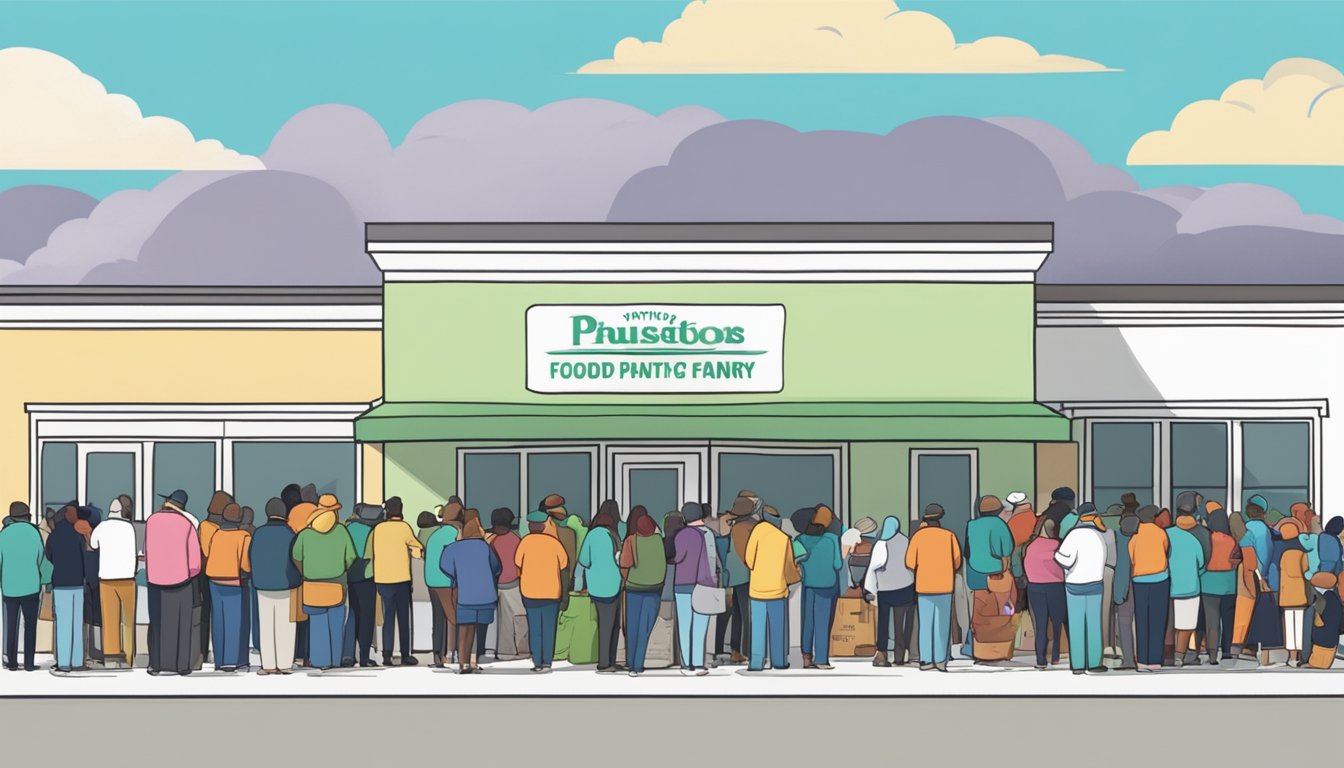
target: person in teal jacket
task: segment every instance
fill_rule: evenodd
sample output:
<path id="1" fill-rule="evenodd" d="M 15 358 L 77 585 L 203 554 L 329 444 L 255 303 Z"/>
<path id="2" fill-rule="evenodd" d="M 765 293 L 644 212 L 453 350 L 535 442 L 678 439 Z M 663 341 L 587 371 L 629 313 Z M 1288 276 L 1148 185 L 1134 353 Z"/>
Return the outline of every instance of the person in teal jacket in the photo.
<path id="1" fill-rule="evenodd" d="M 1198 625 L 1200 607 L 1201 581 L 1206 571 L 1207 565 L 1202 544 L 1192 531 L 1197 525 L 1193 512 L 1182 509 L 1176 517 L 1174 526 L 1166 531 L 1170 545 L 1168 564 L 1175 636 L 1176 659 L 1183 665 L 1197 662 L 1197 654 L 1190 649 L 1190 641 Z"/>
<path id="2" fill-rule="evenodd" d="M 1004 507 L 998 497 L 988 494 L 979 500 L 977 517 L 968 523 L 966 528 L 965 579 L 968 595 L 973 605 L 975 592 L 988 591 L 988 577 L 1005 572 L 1004 560 L 1012 557 L 1014 542 L 1011 531 L 1000 515 Z M 963 653 L 968 656 L 974 656 L 974 627 L 972 619 L 972 625 L 966 632 Z M 974 614 L 968 607 L 968 615 Z"/>
<path id="3" fill-rule="evenodd" d="M 51 564 L 45 556 L 42 538 L 38 528 L 32 523 L 30 510 L 26 503 L 16 501 L 12 503 L 0 534 L 0 594 L 3 594 L 5 639 L 4 660 L 5 669 L 17 671 L 18 637 L 18 620 L 21 612 L 24 620 L 24 671 L 35 671 L 37 667 L 34 659 L 40 591 L 51 582 Z"/>
<path id="4" fill-rule="evenodd" d="M 453 579 L 445 574 L 439 566 L 443 550 L 459 539 L 461 520 L 464 510 L 459 502 L 451 500 L 442 510 L 443 521 L 424 542 L 425 583 L 431 599 L 433 660 L 430 666 L 434 668 L 443 668 L 450 663 L 456 640 L 456 618 L 455 614 L 456 598 Z M 459 649 L 459 654 L 469 654 L 471 649 Z"/>
<path id="5" fill-rule="evenodd" d="M 803 596 L 801 649 L 805 669 L 833 669 L 829 662 L 829 648 L 836 601 L 839 595 L 844 560 L 839 537 L 829 530 L 835 517 L 827 505 L 822 504 L 811 508 L 800 509 L 792 518 L 796 527 L 806 518 L 802 531 L 795 540 L 807 553 L 801 564 Z"/>
<path id="6" fill-rule="evenodd" d="M 617 530 L 619 508 L 614 500 L 605 500 L 592 520 L 579 550 L 578 566 L 583 569 L 584 583 L 597 611 L 598 625 L 598 672 L 618 672 L 616 657 L 620 626 L 619 618 L 622 577 L 618 562 L 621 546 Z"/>

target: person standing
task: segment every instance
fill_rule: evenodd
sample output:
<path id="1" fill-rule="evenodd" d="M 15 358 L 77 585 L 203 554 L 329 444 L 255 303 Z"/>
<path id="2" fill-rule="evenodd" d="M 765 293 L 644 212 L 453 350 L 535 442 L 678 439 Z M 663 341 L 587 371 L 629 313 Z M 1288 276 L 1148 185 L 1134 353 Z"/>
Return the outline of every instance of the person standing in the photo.
<path id="1" fill-rule="evenodd" d="M 342 507 L 334 495 L 322 494 L 317 503 L 318 511 L 306 529 L 299 533 L 294 542 L 292 556 L 302 578 L 303 611 L 310 617 L 310 662 L 315 669 L 325 671 L 339 666 L 345 613 L 345 588 L 347 572 L 356 559 L 353 543 L 345 526 L 337 525 L 337 513 Z"/>
<path id="2" fill-rule="evenodd" d="M 1175 637 L 1176 662 L 1179 667 L 1197 662 L 1197 655 L 1191 651 L 1191 641 L 1197 627 L 1200 610 L 1201 581 L 1207 566 L 1202 545 L 1193 532 L 1198 526 L 1194 516 L 1189 510 L 1183 509 L 1177 513 L 1174 526 L 1166 531 L 1170 546 L 1168 563 Z"/>
<path id="3" fill-rule="evenodd" d="M 146 576 L 150 592 L 151 608 L 157 602 L 158 625 L 149 628 L 155 639 L 151 646 L 150 673 L 188 675 L 192 672 L 192 612 L 196 603 L 197 579 L 202 570 L 202 560 L 197 531 L 188 518 L 186 491 L 177 490 L 163 499 L 162 507 L 147 518 L 145 535 L 145 556 Z"/>
<path id="4" fill-rule="evenodd" d="M 390 666 L 393 662 L 394 641 L 398 628 L 401 647 L 401 665 L 413 666 L 419 663 L 412 654 L 410 616 L 411 604 L 411 560 L 422 558 L 424 550 L 411 528 L 404 520 L 402 499 L 394 496 L 384 502 L 387 519 L 377 525 L 371 533 L 366 555 L 370 561 L 377 593 L 382 601 L 383 625 L 381 647 L 384 665 Z"/>
<path id="5" fill-rule="evenodd" d="M 84 553 L 88 540 L 75 526 L 80 522 L 74 505 L 67 505 L 63 510 L 62 518 L 48 538 L 45 555 L 52 565 L 52 583 L 55 620 L 55 641 L 56 661 L 53 673 L 68 673 L 75 670 L 86 671 L 84 652 Z"/>
<path id="6" fill-rule="evenodd" d="M 914 574 L 904 563 L 910 540 L 901 532 L 900 519 L 895 516 L 888 516 L 884 519 L 877 541 L 874 545 L 869 566 L 864 576 L 863 589 L 871 603 L 875 600 L 877 609 L 876 648 L 873 664 L 878 667 L 890 667 L 892 663 L 888 658 L 888 647 L 894 643 L 891 653 L 897 666 L 906 665 L 913 627 L 915 594 L 914 587 Z"/>
<path id="7" fill-rule="evenodd" d="M 988 495 L 980 498 L 976 518 L 967 524 L 965 557 L 966 561 L 965 581 L 972 605 L 997 603 L 997 599 L 990 600 L 988 579 L 997 577 L 1009 570 L 1014 544 L 1011 531 L 1001 516 L 1003 505 L 996 496 Z M 1010 660 L 1012 655 L 1011 643 L 1007 646 L 1006 655 L 1002 643 L 997 642 L 990 646 L 993 650 L 976 652 L 974 640 L 978 627 L 997 632 L 1001 631 L 1002 611 L 970 611 L 971 619 L 963 652 L 974 657 L 979 663 L 992 663 Z"/>
<path id="8" fill-rule="evenodd" d="M 1121 669 L 1135 669 L 1135 603 L 1132 579 L 1132 563 L 1129 552 L 1129 543 L 1137 532 L 1140 523 L 1136 513 L 1122 513 L 1119 519 L 1116 541 L 1116 565 L 1114 579 L 1112 601 L 1114 605 L 1114 626 L 1116 641 L 1120 651 Z"/>
<path id="9" fill-rule="evenodd" d="M 1064 583 L 1065 576 L 1063 566 L 1054 558 L 1060 547 L 1053 520 L 1043 518 L 1040 522 L 1040 529 L 1027 544 L 1023 556 L 1023 566 L 1027 583 L 1028 602 L 1035 634 L 1036 669 L 1047 670 L 1046 649 L 1051 650 L 1050 663 L 1059 665 L 1066 614 L 1067 595 Z"/>
<path id="10" fill-rule="evenodd" d="M 804 669 L 832 670 L 833 666 L 829 663 L 829 649 L 836 602 L 840 593 L 840 575 L 845 565 L 839 538 L 829 530 L 834 520 L 833 512 L 823 503 L 813 508 L 804 510 L 807 522 L 796 540 L 802 543 L 807 555 L 801 564 L 803 592 L 802 609 L 802 652 Z"/>
<path id="11" fill-rule="evenodd" d="M 429 533 L 421 539 L 425 547 L 424 564 L 425 584 L 429 591 L 432 613 L 432 636 L 433 654 L 431 667 L 443 668 L 450 662 L 455 648 L 459 656 L 470 655 L 472 649 L 457 647 L 456 639 L 457 631 L 456 607 L 457 603 L 454 581 L 439 565 L 441 557 L 446 548 L 459 539 L 464 509 L 460 502 L 451 499 L 440 511 L 441 520 L 430 519 L 427 526 L 421 528 L 421 534 Z"/>
<path id="12" fill-rule="evenodd" d="M 1041 515 L 1055 521 L 1057 531 L 1062 531 L 1064 518 L 1073 511 L 1076 495 L 1073 489 L 1068 487 L 1059 487 L 1052 491 L 1050 503 Z"/>
<path id="13" fill-rule="evenodd" d="M 1103 584 L 1108 556 L 1108 547 L 1103 524 L 1094 509 L 1084 511 L 1068 534 L 1062 541 L 1053 558 L 1064 568 L 1070 643 L 1070 665 L 1074 674 L 1108 672 L 1103 663 L 1102 609 L 1103 597 Z"/>
<path id="14" fill-rule="evenodd" d="M 747 663 L 750 640 L 750 572 L 744 561 L 746 545 L 753 527 L 759 520 L 765 506 L 760 498 L 750 491 L 743 490 L 736 497 L 726 515 L 728 528 L 724 544 L 721 548 L 726 584 L 729 591 L 730 613 L 729 664 L 740 665 Z"/>
<path id="15" fill-rule="evenodd" d="M 27 504 L 17 501 L 11 503 L 0 533 L 0 592 L 3 596 L 5 629 L 4 667 L 10 671 L 18 671 L 19 618 L 22 613 L 24 627 L 23 640 L 24 671 L 37 670 L 34 657 L 41 590 L 51 582 L 51 565 L 44 553 L 44 545 L 40 531 L 31 521 L 31 513 Z"/>
<path id="16" fill-rule="evenodd" d="M 266 504 L 267 521 L 252 536 L 248 553 L 252 579 L 258 598 L 261 667 L 258 675 L 291 674 L 294 665 L 296 624 L 291 617 L 293 593 L 301 584 L 301 577 L 291 555 L 296 534 L 288 527 L 287 512 L 281 499 L 272 497 Z"/>
<path id="17" fill-rule="evenodd" d="M 1322 570 L 1311 576 L 1311 606 L 1308 610 L 1311 648 L 1306 666 L 1316 669 L 1328 669 L 1332 667 L 1338 648 L 1341 631 L 1341 604 L 1336 587 L 1338 580 L 1333 572 Z"/>
<path id="18" fill-rule="evenodd" d="M 621 546 L 616 527 L 618 510 L 613 500 L 603 502 L 590 524 L 579 554 L 579 566 L 584 569 L 584 580 L 589 595 L 595 605 L 598 621 L 598 672 L 617 672 L 616 657 L 620 626 L 621 573 L 618 562 Z"/>
<path id="19" fill-rule="evenodd" d="M 1201 603 L 1203 614 L 1208 665 L 1218 665 L 1220 647 L 1223 661 L 1231 657 L 1232 634 L 1237 586 L 1235 563 L 1239 553 L 1237 544 L 1231 533 L 1228 516 L 1220 504 L 1211 501 L 1206 504 L 1206 517 L 1210 538 L 1210 557 L 1200 583 Z"/>
<path id="20" fill-rule="evenodd" d="M 510 508 L 500 507 L 491 512 L 491 532 L 486 538 L 501 563 L 501 572 L 497 586 L 498 615 L 496 633 L 495 659 L 508 661 L 520 658 L 526 653 L 527 639 L 518 635 L 516 618 L 525 617 L 519 585 L 519 575 L 515 560 L 516 550 L 522 539 L 515 530 L 516 516 Z"/>
<path id="21" fill-rule="evenodd" d="M 212 595 L 214 662 L 216 671 L 231 672 L 249 670 L 247 623 L 244 618 L 247 607 L 245 598 L 251 567 L 249 557 L 252 536 L 241 527 L 241 506 L 231 501 L 223 508 L 219 529 L 203 545 L 204 568 Z"/>
<path id="22" fill-rule="evenodd" d="M 1304 624 L 1303 615 L 1309 603 L 1308 556 L 1305 548 L 1300 541 L 1300 525 L 1295 518 L 1289 517 L 1282 520 L 1277 528 L 1282 540 L 1276 542 L 1274 550 L 1276 567 L 1272 570 L 1271 587 L 1277 595 L 1279 609 L 1282 613 L 1284 643 L 1290 666 L 1302 666 L 1301 655 L 1304 645 L 1303 628 Z"/>
<path id="23" fill-rule="evenodd" d="M 465 525 L 461 537 L 443 549 L 440 553 L 437 565 L 454 583 L 455 612 L 458 634 L 457 640 L 459 672 L 465 674 L 480 672 L 478 658 L 473 654 L 477 633 L 484 634 L 494 620 L 497 596 L 496 589 L 502 566 L 495 551 L 486 543 L 478 519 L 469 519 Z"/>
<path id="24" fill-rule="evenodd" d="M 751 574 L 749 586 L 751 636 L 748 672 L 764 671 L 768 642 L 770 664 L 774 670 L 789 669 L 788 654 L 789 638 L 787 629 L 789 586 L 801 579 L 793 543 L 781 528 L 782 521 L 776 512 L 767 506 L 763 508 L 765 520 L 753 527 L 745 549 L 743 560 Z"/>
<path id="25" fill-rule="evenodd" d="M 351 537 L 356 559 L 347 572 L 347 588 L 349 595 L 349 612 L 347 617 L 346 646 L 342 654 L 349 652 L 361 668 L 369 668 L 381 666 L 370 657 L 376 619 L 376 594 L 375 583 L 369 575 L 368 546 L 371 533 L 383 516 L 383 507 L 373 504 L 356 504 L 353 517 L 346 524 L 347 532 Z M 348 639 L 353 635 L 353 647 Z"/>
<path id="26" fill-rule="evenodd" d="M 565 508 L 566 500 L 558 494 L 547 494 L 539 504 L 538 510 L 549 516 L 547 532 L 562 544 L 567 558 L 567 563 L 561 575 L 562 583 L 559 611 L 563 612 L 568 609 L 570 593 L 573 587 L 573 573 L 577 559 L 580 534 L 583 530 L 580 520 L 569 514 Z"/>
<path id="27" fill-rule="evenodd" d="M 109 517 L 92 530 L 89 541 L 90 548 L 99 552 L 98 578 L 103 632 L 102 638 L 105 666 L 132 668 L 135 659 L 136 573 L 138 569 L 138 561 L 135 529 L 130 521 L 133 516 L 133 501 L 130 496 L 120 495 L 109 504 Z"/>
<path id="28" fill-rule="evenodd" d="M 545 532 L 549 524 L 547 513 L 539 510 L 527 515 L 529 535 L 522 538 L 515 552 L 514 563 L 519 572 L 520 590 L 527 617 L 530 649 L 533 661 L 532 672 L 548 672 L 552 667 L 559 610 L 564 582 L 564 573 L 569 566 L 568 555 L 558 538 Z"/>
<path id="29" fill-rule="evenodd" d="M 1159 510 L 1155 505 L 1147 505 L 1138 510 L 1139 526 L 1128 544 L 1135 601 L 1136 635 L 1136 670 L 1140 672 L 1152 672 L 1161 669 L 1171 588 L 1170 573 L 1168 567 L 1170 543 L 1166 532 L 1155 523 Z"/>
<path id="30" fill-rule="evenodd" d="M 941 525 L 944 509 L 940 504 L 930 503 L 923 511 L 921 527 L 911 536 L 905 560 L 906 567 L 914 573 L 918 608 L 920 669 L 946 672 L 950 648 L 950 629 L 953 592 L 956 574 L 962 565 L 962 552 L 956 536 Z"/>
<path id="31" fill-rule="evenodd" d="M 666 573 L 664 542 L 651 516 L 644 512 L 642 506 L 636 505 L 631 511 L 628 523 L 631 529 L 623 543 L 619 562 L 624 578 L 627 610 L 626 623 L 626 651 L 628 674 L 633 678 L 644 673 L 647 648 L 659 611 Z"/>
<path id="32" fill-rule="evenodd" d="M 677 532 L 673 542 L 674 594 L 683 674 L 708 675 L 708 668 L 705 661 L 705 645 L 707 640 L 710 615 L 695 611 L 692 596 L 696 586 L 719 587 L 719 575 L 715 566 L 710 560 L 706 544 L 704 521 L 706 510 L 700 503 L 691 501 L 683 505 L 682 518 L 687 524 Z"/>

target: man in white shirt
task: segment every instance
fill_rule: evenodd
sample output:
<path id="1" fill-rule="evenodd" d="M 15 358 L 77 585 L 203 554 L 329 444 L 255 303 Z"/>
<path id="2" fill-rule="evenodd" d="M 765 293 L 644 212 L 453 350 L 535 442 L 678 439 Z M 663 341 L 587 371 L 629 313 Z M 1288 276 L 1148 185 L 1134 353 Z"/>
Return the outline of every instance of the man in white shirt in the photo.
<path id="1" fill-rule="evenodd" d="M 1067 608 L 1070 665 L 1074 674 L 1079 675 L 1085 672 L 1102 673 L 1108 670 L 1103 664 L 1102 619 L 1102 606 L 1105 572 L 1108 560 L 1108 547 L 1103 523 L 1094 510 L 1083 515 L 1065 537 L 1055 555 L 1055 560 L 1064 568 Z"/>
<path id="2" fill-rule="evenodd" d="M 121 668 L 123 657 L 127 668 L 133 666 L 135 656 L 136 574 L 138 567 L 136 535 L 131 519 L 133 515 L 133 499 L 123 494 L 110 503 L 109 518 L 95 527 L 90 538 L 90 547 L 99 552 L 99 578 L 104 658 L 106 666 Z"/>

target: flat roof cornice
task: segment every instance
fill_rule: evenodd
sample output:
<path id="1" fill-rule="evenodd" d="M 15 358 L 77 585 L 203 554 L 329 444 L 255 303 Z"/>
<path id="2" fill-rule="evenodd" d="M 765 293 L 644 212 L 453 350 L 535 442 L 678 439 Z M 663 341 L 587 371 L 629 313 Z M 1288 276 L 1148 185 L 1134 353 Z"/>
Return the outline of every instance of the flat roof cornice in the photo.
<path id="1" fill-rule="evenodd" d="M 1053 224 L 1038 222 L 963 222 L 893 223 L 863 222 L 637 223 L 570 222 L 470 223 L 366 223 L 366 239 L 371 243 L 435 242 L 446 243 L 790 243 L 930 243 L 943 242 L 1026 243 L 1053 241 Z"/>

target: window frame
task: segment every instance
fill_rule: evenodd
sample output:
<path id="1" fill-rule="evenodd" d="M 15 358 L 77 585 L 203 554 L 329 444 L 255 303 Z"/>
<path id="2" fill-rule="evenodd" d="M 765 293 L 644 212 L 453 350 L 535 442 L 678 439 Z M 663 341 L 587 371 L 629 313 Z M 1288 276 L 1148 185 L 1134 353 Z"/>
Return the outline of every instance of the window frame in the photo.
<path id="1" fill-rule="evenodd" d="M 466 459 L 471 454 L 516 454 L 519 458 L 519 502 L 522 507 L 529 507 L 528 484 L 528 461 L 531 454 L 588 454 L 590 463 L 590 497 L 594 515 L 603 498 L 599 494 L 600 485 L 598 477 L 600 470 L 598 458 L 599 446 L 590 444 L 568 444 L 564 445 L 526 445 L 457 447 L 456 452 L 456 479 L 455 483 L 456 495 L 465 500 L 470 500 L 465 469 Z M 525 519 L 528 509 L 514 510 L 520 521 Z"/>
<path id="2" fill-rule="evenodd" d="M 909 506 L 911 531 L 918 522 L 922 511 L 919 507 L 919 459 L 924 456 L 939 455 L 968 456 L 970 461 L 970 475 L 971 495 L 969 501 L 972 519 L 976 513 L 974 501 L 980 497 L 979 476 L 978 448 L 912 448 L 909 453 Z"/>

